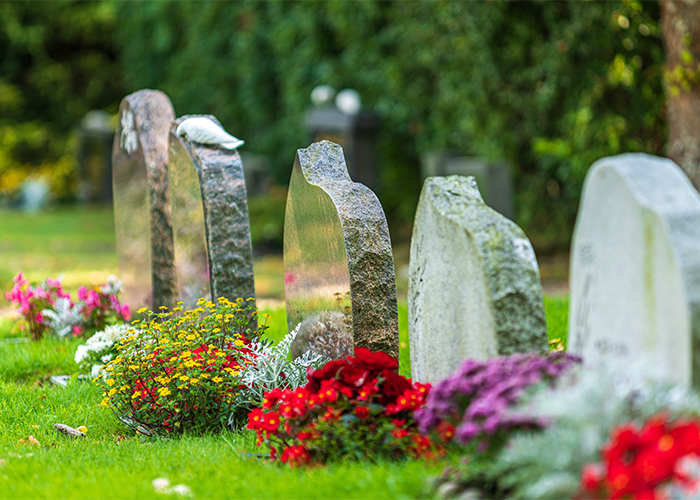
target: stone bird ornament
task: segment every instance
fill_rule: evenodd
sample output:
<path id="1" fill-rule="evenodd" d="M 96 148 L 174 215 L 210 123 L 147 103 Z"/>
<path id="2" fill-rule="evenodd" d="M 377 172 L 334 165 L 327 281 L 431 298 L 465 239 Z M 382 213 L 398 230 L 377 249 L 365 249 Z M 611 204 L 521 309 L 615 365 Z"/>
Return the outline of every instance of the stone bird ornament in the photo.
<path id="1" fill-rule="evenodd" d="M 237 138 L 229 134 L 219 125 L 210 119 L 205 117 L 192 117 L 184 120 L 176 129 L 176 134 L 181 137 L 186 136 L 191 141 L 202 144 L 220 146 L 226 149 L 233 150 L 243 145 L 244 141 Z"/>

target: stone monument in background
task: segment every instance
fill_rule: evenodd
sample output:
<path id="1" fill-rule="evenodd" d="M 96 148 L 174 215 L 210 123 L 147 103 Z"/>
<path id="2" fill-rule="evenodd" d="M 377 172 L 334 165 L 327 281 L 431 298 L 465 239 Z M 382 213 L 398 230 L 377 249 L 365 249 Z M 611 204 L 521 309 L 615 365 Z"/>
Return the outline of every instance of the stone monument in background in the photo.
<path id="1" fill-rule="evenodd" d="M 173 240 L 168 185 L 168 134 L 174 115 L 172 104 L 163 92 L 152 90 L 141 90 L 123 98 L 119 112 L 119 122 L 115 136 L 112 155 L 113 195 L 116 242 L 120 275 L 124 288 L 124 302 L 129 304 L 135 310 L 144 306 L 155 309 L 161 306 L 171 307 L 176 303 L 177 287 L 174 266 Z"/>
<path id="2" fill-rule="evenodd" d="M 311 348 L 334 357 L 352 353 L 351 345 L 387 352 L 398 359 L 398 319 L 394 265 L 387 222 L 380 202 L 370 188 L 352 181 L 349 175 L 341 146 L 328 141 L 321 141 L 297 152 L 289 186 L 285 216 L 284 251 L 285 292 L 289 330 L 302 324 L 299 335 Z"/>
<path id="3" fill-rule="evenodd" d="M 467 358 L 483 360 L 496 356 L 534 350 L 546 351 L 548 346 L 542 287 L 535 255 L 529 240 L 518 226 L 485 204 L 473 177 L 452 176 L 429 178 L 425 181 L 416 212 L 410 251 L 409 282 L 409 330 L 412 377 L 415 381 L 434 382 L 446 378 Z"/>
<path id="4" fill-rule="evenodd" d="M 622 360 L 649 357 L 669 377 L 679 382 L 700 386 L 700 216 L 700 196 L 678 166 L 670 160 L 642 154 L 627 154 L 600 160 L 592 166 L 585 181 L 572 243 L 570 281 L 569 350 L 584 357 L 584 362 L 593 363 L 602 359 Z"/>
<path id="5" fill-rule="evenodd" d="M 169 156 L 170 187 L 175 248 L 175 265 L 177 272 L 180 297 L 187 307 L 194 306 L 199 298 L 225 297 L 231 300 L 255 297 L 251 240 L 245 183 L 240 155 L 235 149 L 226 149 L 214 144 L 203 144 L 185 134 L 177 135 L 178 125 L 194 116 L 183 116 L 172 123 L 169 139 Z M 205 116 L 217 126 L 221 127 L 217 119 L 212 116 Z"/>

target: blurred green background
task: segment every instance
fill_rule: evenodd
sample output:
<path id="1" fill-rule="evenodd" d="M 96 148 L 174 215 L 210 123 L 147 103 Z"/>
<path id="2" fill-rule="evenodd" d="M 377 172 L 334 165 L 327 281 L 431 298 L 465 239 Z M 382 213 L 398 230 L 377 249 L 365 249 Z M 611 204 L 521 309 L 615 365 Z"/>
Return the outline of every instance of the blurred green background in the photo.
<path id="1" fill-rule="evenodd" d="M 540 257 L 567 250 L 585 173 L 593 161 L 604 156 L 633 150 L 663 155 L 667 126 L 664 113 L 663 54 L 657 2 L 621 1 L 599 2 L 414 2 L 369 0 L 361 2 L 0 2 L 0 206 L 16 203 L 26 178 L 46 177 L 56 203 L 70 203 L 78 197 L 77 126 L 88 110 L 105 109 L 114 119 L 122 97 L 141 88 L 158 88 L 171 96 L 177 115 L 208 112 L 217 116 L 228 131 L 247 140 L 244 150 L 265 156 L 276 187 L 250 201 L 254 247 L 280 249 L 286 188 L 296 148 L 308 146 L 309 136 L 303 125 L 311 90 L 321 83 L 360 91 L 364 108 L 376 112 L 381 121 L 376 154 L 380 193 L 393 237 L 399 245 L 408 240 L 421 182 L 419 172 L 421 154 L 442 149 L 509 163 L 514 179 L 517 222 L 525 229 Z"/>

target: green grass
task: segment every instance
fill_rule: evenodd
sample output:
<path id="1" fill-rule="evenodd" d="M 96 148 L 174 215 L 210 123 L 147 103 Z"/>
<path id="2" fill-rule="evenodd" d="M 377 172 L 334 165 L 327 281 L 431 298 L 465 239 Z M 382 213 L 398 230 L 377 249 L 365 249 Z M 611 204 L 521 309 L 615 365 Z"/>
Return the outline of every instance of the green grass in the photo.
<path id="1" fill-rule="evenodd" d="M 36 498 L 165 498 L 153 490 L 151 481 L 160 477 L 190 486 L 195 498 L 421 498 L 431 496 L 426 486 L 429 478 L 438 474 L 444 465 L 439 462 L 408 461 L 395 463 L 340 463 L 308 470 L 293 470 L 266 462 L 248 454 L 260 452 L 248 431 L 165 440 L 143 438 L 128 431 L 107 408 L 99 406 L 100 390 L 89 382 L 80 382 L 76 378 L 65 388 L 51 384 L 48 379 L 55 374 L 78 374 L 73 356 L 80 339 L 56 339 L 51 337 L 32 343 L 1 343 L 5 339 L 21 336 L 10 320 L 0 315 L 0 499 Z M 11 286 L 11 279 L 21 268 L 31 281 L 38 281 L 64 273 L 64 284 L 71 291 L 81 284 L 98 284 L 117 270 L 111 209 L 103 207 L 74 207 L 34 215 L 0 209 L 0 286 L 5 290 Z M 255 261 L 256 286 L 259 297 L 280 299 L 283 289 L 281 258 L 269 256 Z M 568 308 L 568 298 L 545 297 L 549 337 L 566 339 Z M 278 302 L 261 300 L 261 313 L 269 314 L 267 337 L 279 341 L 287 332 L 285 308 Z M 399 304 L 400 373 L 410 375 L 407 305 L 403 299 Z M 72 440 L 54 430 L 55 423 L 88 427 L 87 438 Z M 40 447 L 18 442 L 30 435 L 38 439 Z"/>

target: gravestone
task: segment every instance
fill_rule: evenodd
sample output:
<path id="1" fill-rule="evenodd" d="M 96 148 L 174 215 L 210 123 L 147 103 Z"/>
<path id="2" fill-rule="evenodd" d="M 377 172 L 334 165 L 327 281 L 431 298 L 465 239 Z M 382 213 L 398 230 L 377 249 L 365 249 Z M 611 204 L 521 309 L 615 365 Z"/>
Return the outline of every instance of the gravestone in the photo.
<path id="1" fill-rule="evenodd" d="M 572 243 L 570 281 L 569 349 L 593 363 L 601 359 L 632 359 L 651 356 L 669 377 L 679 382 L 700 385 L 700 287 L 700 196 L 678 166 L 670 160 L 642 154 L 626 154 L 600 160 L 592 166 L 586 178 Z"/>
<path id="2" fill-rule="evenodd" d="M 415 381 L 434 382 L 446 378 L 467 358 L 483 360 L 496 356 L 534 350 L 546 351 L 548 345 L 541 284 L 535 254 L 528 239 L 520 228 L 484 203 L 473 177 L 451 176 L 428 178 L 424 184 L 416 212 L 410 252 L 409 281 L 409 330 L 412 376 Z"/>
<path id="3" fill-rule="evenodd" d="M 341 146 L 328 141 L 321 141 L 297 152 L 290 182 L 285 215 L 284 245 L 285 296 L 290 331 L 306 320 L 306 325 L 330 318 L 335 326 L 324 331 L 339 337 L 332 344 L 336 346 L 347 345 L 337 330 L 345 323 L 345 335 L 352 335 L 354 346 L 365 347 L 374 351 L 383 351 L 398 359 L 398 318 L 394 266 L 388 227 L 381 204 L 373 192 L 364 185 L 353 182 L 349 176 Z M 344 321 L 338 321 L 339 314 L 344 317 Z"/>
<path id="4" fill-rule="evenodd" d="M 179 137 L 176 132 L 178 125 L 193 115 L 180 117 L 172 123 L 169 139 L 169 164 L 175 249 L 175 262 L 181 299 L 187 307 L 194 306 L 199 298 L 224 297 L 233 301 L 238 298 L 255 298 L 251 240 L 243 166 L 238 151 L 194 142 L 185 136 Z M 220 125 L 215 116 L 206 117 Z"/>
<path id="5" fill-rule="evenodd" d="M 174 115 L 172 104 L 164 93 L 153 90 L 141 90 L 123 98 L 119 112 L 119 122 L 115 136 L 112 155 L 113 195 L 116 243 L 120 278 L 123 284 L 124 301 L 135 310 L 145 306 L 155 310 L 160 306 L 173 307 L 176 301 L 177 285 L 173 261 L 174 257 L 168 182 L 168 134 Z"/>

